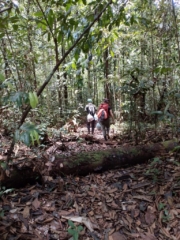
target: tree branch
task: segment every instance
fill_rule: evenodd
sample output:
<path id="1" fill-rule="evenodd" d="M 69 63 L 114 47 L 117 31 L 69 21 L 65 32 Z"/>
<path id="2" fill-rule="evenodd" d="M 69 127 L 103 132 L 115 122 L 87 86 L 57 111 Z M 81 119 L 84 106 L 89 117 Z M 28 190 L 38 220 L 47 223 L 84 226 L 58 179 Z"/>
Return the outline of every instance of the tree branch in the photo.
<path id="1" fill-rule="evenodd" d="M 11 9 L 13 7 L 10 7 L 0 10 L 0 14 Z"/>

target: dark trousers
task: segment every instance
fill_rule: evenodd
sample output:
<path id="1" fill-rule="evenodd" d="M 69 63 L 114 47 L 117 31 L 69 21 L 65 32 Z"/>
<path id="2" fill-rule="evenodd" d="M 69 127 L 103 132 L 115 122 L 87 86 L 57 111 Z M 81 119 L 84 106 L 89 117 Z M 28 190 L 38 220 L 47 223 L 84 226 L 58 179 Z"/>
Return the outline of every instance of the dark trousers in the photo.
<path id="1" fill-rule="evenodd" d="M 107 140 L 107 136 L 109 138 L 110 123 L 110 118 L 108 118 L 106 119 L 98 122 L 101 124 L 103 135 L 105 140 Z"/>
<path id="2" fill-rule="evenodd" d="M 94 120 L 90 122 L 87 122 L 87 127 L 89 135 L 90 133 L 90 127 L 93 135 L 94 131 L 95 125 L 95 120 Z"/>

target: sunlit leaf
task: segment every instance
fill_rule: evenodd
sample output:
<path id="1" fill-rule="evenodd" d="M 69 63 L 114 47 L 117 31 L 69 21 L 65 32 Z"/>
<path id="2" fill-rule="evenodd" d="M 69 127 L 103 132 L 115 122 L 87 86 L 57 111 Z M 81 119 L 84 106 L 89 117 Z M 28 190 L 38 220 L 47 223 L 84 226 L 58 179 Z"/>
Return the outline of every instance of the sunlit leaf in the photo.
<path id="1" fill-rule="evenodd" d="M 29 92 L 29 98 L 30 104 L 32 108 L 36 108 L 36 107 L 38 103 L 38 98 L 36 92 Z"/>

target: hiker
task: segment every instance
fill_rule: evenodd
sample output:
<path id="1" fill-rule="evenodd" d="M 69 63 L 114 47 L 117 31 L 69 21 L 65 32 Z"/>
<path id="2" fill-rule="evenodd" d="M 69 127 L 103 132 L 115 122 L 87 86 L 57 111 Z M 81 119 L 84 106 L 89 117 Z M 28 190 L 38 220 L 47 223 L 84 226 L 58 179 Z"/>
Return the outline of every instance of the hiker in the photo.
<path id="1" fill-rule="evenodd" d="M 109 134 L 110 128 L 110 117 L 112 117 L 114 123 L 114 117 L 111 107 L 109 105 L 109 101 L 106 97 L 103 101 L 103 103 L 101 103 L 98 109 L 97 115 L 98 117 L 98 121 L 100 124 L 103 132 L 103 136 L 105 140 L 109 139 L 110 138 Z"/>
<path id="2" fill-rule="evenodd" d="M 89 103 L 85 106 L 85 110 L 87 113 L 87 124 L 88 134 L 90 134 L 90 130 L 91 128 L 91 133 L 94 134 L 95 125 L 95 121 L 97 120 L 94 119 L 96 111 L 97 110 L 95 105 L 92 103 L 92 99 L 88 99 L 87 102 Z"/>

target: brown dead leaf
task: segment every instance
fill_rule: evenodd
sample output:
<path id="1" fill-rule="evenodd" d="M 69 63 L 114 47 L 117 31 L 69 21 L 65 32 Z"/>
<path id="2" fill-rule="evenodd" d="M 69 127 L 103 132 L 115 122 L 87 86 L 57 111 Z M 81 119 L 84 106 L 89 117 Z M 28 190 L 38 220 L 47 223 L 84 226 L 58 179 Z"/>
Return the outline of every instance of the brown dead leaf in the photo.
<path id="1" fill-rule="evenodd" d="M 142 182 L 137 184 L 136 184 L 131 187 L 133 189 L 141 188 L 147 186 L 151 185 L 150 184 L 149 182 Z"/>
<path id="2" fill-rule="evenodd" d="M 23 211 L 22 213 L 24 218 L 28 218 L 30 213 L 30 210 L 28 206 L 26 206 Z"/>
<path id="3" fill-rule="evenodd" d="M 131 226 L 132 222 L 133 224 L 133 220 L 127 213 L 126 218 Z"/>
<path id="4" fill-rule="evenodd" d="M 169 239 L 172 239 L 171 235 L 168 230 L 167 228 L 162 228 L 161 227 L 160 232 Z"/>
<path id="5" fill-rule="evenodd" d="M 116 192 L 119 190 L 116 188 L 111 188 L 113 189 L 109 189 L 108 188 L 107 193 L 110 193 L 108 194 Z"/>
<path id="6" fill-rule="evenodd" d="M 113 234 L 109 236 L 109 240 L 126 240 L 127 238 L 125 236 L 118 232 L 114 232 Z"/>
<path id="7" fill-rule="evenodd" d="M 173 198 L 170 196 L 168 196 L 167 199 L 167 201 L 170 207 L 173 208 L 174 207 Z"/>
<path id="8" fill-rule="evenodd" d="M 135 199 L 143 200 L 148 202 L 152 202 L 152 201 L 151 197 L 150 197 L 143 195 L 137 195 L 132 197 Z"/>
<path id="9" fill-rule="evenodd" d="M 84 217 L 76 216 L 62 216 L 63 218 L 76 222 L 80 223 L 84 223 L 84 224 L 91 232 L 95 231 L 93 229 L 93 225 L 88 218 Z"/>
<path id="10" fill-rule="evenodd" d="M 132 209 L 131 214 L 132 217 L 135 218 L 139 216 L 140 210 L 138 209 Z"/>
<path id="11" fill-rule="evenodd" d="M 154 222 L 155 218 L 154 209 L 150 206 L 149 205 L 145 214 L 145 219 L 147 224 L 150 225 Z"/>
<path id="12" fill-rule="evenodd" d="M 36 209 L 38 209 L 39 208 L 41 203 L 40 204 L 40 200 L 39 202 L 37 198 L 34 198 L 36 199 L 32 202 L 32 206 Z"/>
<path id="13" fill-rule="evenodd" d="M 158 240 L 153 234 L 147 233 L 146 234 L 140 233 L 141 239 L 142 240 Z"/>
<path id="14" fill-rule="evenodd" d="M 55 217 L 50 217 L 46 219 L 43 221 L 43 224 L 51 222 L 54 218 Z"/>
<path id="15" fill-rule="evenodd" d="M 74 210 L 67 211 L 65 210 L 61 210 L 58 212 L 60 216 L 66 216 L 71 215 L 72 217 L 72 215 L 74 211 Z"/>
<path id="16" fill-rule="evenodd" d="M 90 195 L 92 197 L 96 196 L 95 195 L 95 193 L 90 191 L 87 192 L 89 196 Z"/>

